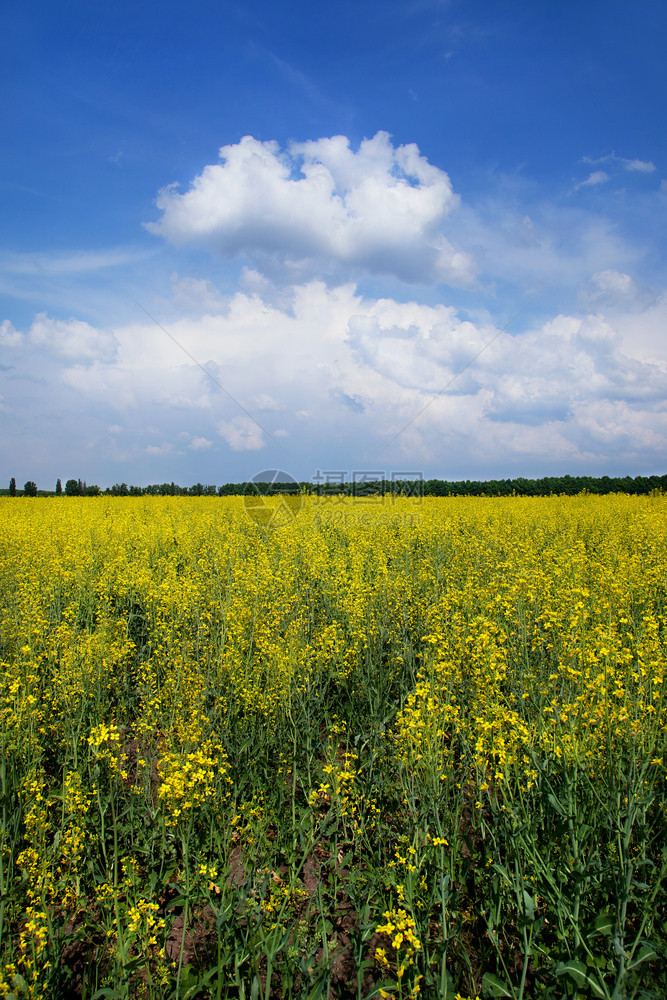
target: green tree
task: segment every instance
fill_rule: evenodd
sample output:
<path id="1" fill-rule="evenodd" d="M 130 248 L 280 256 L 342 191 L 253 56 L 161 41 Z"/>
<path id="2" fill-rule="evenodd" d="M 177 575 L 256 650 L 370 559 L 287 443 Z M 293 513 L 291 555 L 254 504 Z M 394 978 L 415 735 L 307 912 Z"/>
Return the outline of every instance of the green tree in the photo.
<path id="1" fill-rule="evenodd" d="M 9 485 L 9 494 L 11 497 L 15 497 L 17 492 L 16 487 L 16 481 L 14 477 L 11 477 Z"/>
<path id="2" fill-rule="evenodd" d="M 24 496 L 35 497 L 37 496 L 37 484 L 33 481 L 27 481 L 24 486 Z"/>
<path id="3" fill-rule="evenodd" d="M 62 488 L 61 478 L 58 478 L 56 483 L 55 492 L 56 496 L 61 496 L 63 491 Z"/>
<path id="4" fill-rule="evenodd" d="M 77 496 L 81 495 L 79 488 L 79 482 L 75 479 L 68 479 L 65 485 L 65 496 Z"/>

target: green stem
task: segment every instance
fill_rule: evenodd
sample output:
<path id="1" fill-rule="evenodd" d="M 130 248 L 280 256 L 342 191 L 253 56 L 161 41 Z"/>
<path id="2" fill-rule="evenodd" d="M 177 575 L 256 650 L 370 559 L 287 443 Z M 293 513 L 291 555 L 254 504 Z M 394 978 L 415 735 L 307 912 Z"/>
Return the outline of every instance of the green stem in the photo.
<path id="1" fill-rule="evenodd" d="M 183 856 L 185 880 L 185 903 L 183 913 L 182 935 L 179 955 L 179 959 L 177 975 L 177 985 L 176 1000 L 179 1000 L 181 985 L 181 976 L 184 953 L 185 940 L 189 915 L 190 883 L 189 860 L 189 841 L 192 830 L 192 817 L 189 823 L 187 836 L 182 839 Z"/>

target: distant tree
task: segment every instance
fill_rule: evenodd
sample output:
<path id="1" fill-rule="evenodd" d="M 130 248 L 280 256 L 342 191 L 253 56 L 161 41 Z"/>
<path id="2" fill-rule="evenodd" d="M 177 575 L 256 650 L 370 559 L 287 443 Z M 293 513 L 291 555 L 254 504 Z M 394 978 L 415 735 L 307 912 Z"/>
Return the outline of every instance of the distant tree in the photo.
<path id="1" fill-rule="evenodd" d="M 32 481 L 27 481 L 24 486 L 24 496 L 35 497 L 37 496 L 37 487 L 36 483 Z"/>
<path id="2" fill-rule="evenodd" d="M 68 479 L 65 485 L 65 496 L 80 496 L 79 483 L 76 479 Z"/>
<path id="3" fill-rule="evenodd" d="M 61 478 L 58 478 L 56 483 L 55 492 L 56 496 L 61 496 L 63 491 L 62 488 Z"/>
<path id="4" fill-rule="evenodd" d="M 17 492 L 16 487 L 16 481 L 14 477 L 11 477 L 9 485 L 9 494 L 11 497 L 15 497 Z"/>

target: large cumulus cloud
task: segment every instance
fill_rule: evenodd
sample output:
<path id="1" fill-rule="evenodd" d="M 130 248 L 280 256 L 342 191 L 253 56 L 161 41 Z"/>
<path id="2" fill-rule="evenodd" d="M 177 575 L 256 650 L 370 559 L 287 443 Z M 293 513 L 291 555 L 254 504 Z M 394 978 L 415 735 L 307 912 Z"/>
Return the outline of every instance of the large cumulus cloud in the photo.
<path id="1" fill-rule="evenodd" d="M 175 244 L 195 243 L 229 256 L 243 254 L 260 266 L 302 267 L 311 264 L 320 269 L 335 266 L 391 276 L 413 283 L 445 282 L 463 285 L 471 280 L 473 265 L 469 255 L 453 247 L 442 231 L 442 222 L 458 202 L 447 173 L 429 163 L 414 143 L 394 147 L 387 132 L 379 132 L 354 151 L 345 135 L 293 144 L 283 151 L 278 144 L 246 136 L 238 143 L 220 148 L 220 162 L 206 166 L 183 194 L 172 184 L 161 191 L 156 202 L 162 217 L 147 228 Z"/>

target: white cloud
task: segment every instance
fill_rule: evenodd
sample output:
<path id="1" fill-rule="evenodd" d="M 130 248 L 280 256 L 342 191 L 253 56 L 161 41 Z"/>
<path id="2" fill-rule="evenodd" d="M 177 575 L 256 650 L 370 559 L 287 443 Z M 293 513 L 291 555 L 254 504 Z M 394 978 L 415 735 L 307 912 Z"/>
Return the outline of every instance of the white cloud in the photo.
<path id="1" fill-rule="evenodd" d="M 647 173 L 653 173 L 656 169 L 655 165 L 650 161 L 644 161 L 637 159 L 633 159 L 631 160 L 624 160 L 623 164 L 626 170 Z"/>
<path id="2" fill-rule="evenodd" d="M 283 405 L 277 401 L 268 393 L 260 393 L 250 399 L 250 408 L 265 411 L 279 411 L 283 409 Z"/>
<path id="3" fill-rule="evenodd" d="M 644 309 L 656 301 L 655 293 L 641 285 L 628 274 L 611 268 L 607 268 L 594 274 L 580 292 L 580 300 L 590 308 L 624 310 Z"/>
<path id="4" fill-rule="evenodd" d="M 220 435 L 229 445 L 233 451 L 254 451 L 265 447 L 266 443 L 262 430 L 253 420 L 247 417 L 236 417 L 232 420 L 220 423 L 217 428 Z"/>
<path id="5" fill-rule="evenodd" d="M 182 313 L 194 313 L 199 316 L 205 313 L 217 312 L 224 307 L 225 298 L 210 280 L 188 276 L 184 277 L 174 274 L 170 278 L 172 296 L 169 304 L 171 309 L 175 309 Z"/>
<path id="6" fill-rule="evenodd" d="M 371 139 L 365 139 L 355 153 L 344 135 L 293 144 L 284 151 L 274 142 L 262 142 L 250 136 L 220 149 L 220 163 L 206 166 L 187 192 L 179 195 L 174 184 L 162 190 L 156 200 L 162 218 L 146 227 L 175 244 L 195 243 L 228 255 L 245 254 L 261 269 L 277 263 L 321 267 L 341 266 L 395 277 L 412 283 L 469 283 L 474 269 L 469 255 L 453 246 L 441 230 L 443 220 L 458 203 L 447 174 L 427 161 L 415 144 L 394 147 L 388 134 L 380 131 Z"/>
<path id="7" fill-rule="evenodd" d="M 212 446 L 213 442 L 204 437 L 194 437 L 190 442 L 189 446 L 191 450 L 198 451 L 202 451 L 210 449 Z"/>
<path id="8" fill-rule="evenodd" d="M 608 173 L 602 170 L 598 170 L 590 173 L 586 179 L 574 186 L 576 191 L 577 190 L 583 187 L 592 186 L 596 186 L 607 182 L 610 178 Z"/>
<path id="9" fill-rule="evenodd" d="M 595 158 L 586 156 L 582 158 L 582 162 L 590 165 L 609 164 L 617 164 L 624 169 L 631 172 L 652 173 L 656 170 L 655 164 L 651 161 L 646 161 L 636 158 L 627 158 L 619 156 L 614 152 Z"/>
<path id="10" fill-rule="evenodd" d="M 623 298 L 634 297 L 635 293 L 636 285 L 630 275 L 616 271 L 612 269 L 606 269 L 593 275 L 591 279 L 591 288 L 603 296 L 610 295 Z"/>
<path id="11" fill-rule="evenodd" d="M 0 325 L 0 345 L 7 347 L 18 347 L 21 343 L 23 338 L 21 333 L 15 329 L 11 322 L 4 320 Z"/>
<path id="12" fill-rule="evenodd" d="M 0 255 L 0 271 L 17 276 L 41 276 L 63 277 L 104 270 L 111 267 L 123 267 L 129 265 L 136 265 L 147 257 L 149 253 L 125 248 L 117 248 L 100 251 L 81 251 L 73 253 L 23 253 L 11 254 L 5 253 Z"/>
<path id="13" fill-rule="evenodd" d="M 43 312 L 36 316 L 28 332 L 28 339 L 31 345 L 45 350 L 68 360 L 90 361 L 97 360 L 108 361 L 113 358 L 117 345 L 114 335 L 98 329 L 85 322 L 74 319 L 63 321 L 52 319 Z"/>
<path id="14" fill-rule="evenodd" d="M 656 364 L 667 366 L 667 299 L 663 294 L 641 311 L 636 310 L 615 314 L 614 323 L 621 337 L 623 350 L 626 355 Z"/>
<path id="15" fill-rule="evenodd" d="M 505 314 L 506 319 L 538 291 L 558 291 L 560 300 L 567 297 L 593 274 L 608 268 L 629 272 L 638 267 L 646 252 L 621 237 L 617 226 L 602 214 L 571 205 L 535 204 L 527 215 L 524 203 L 510 193 L 480 201 L 474 208 L 463 204 L 452 217 L 452 236 L 461 246 L 475 246 L 475 256 L 480 277 L 478 287 L 491 301 L 491 307 L 498 316 L 499 292 L 509 291 Z"/>

